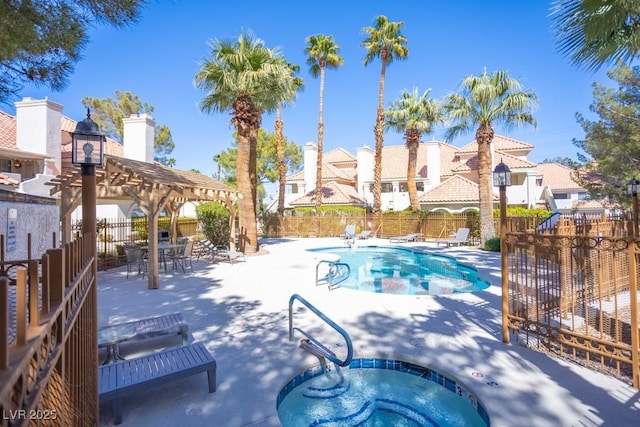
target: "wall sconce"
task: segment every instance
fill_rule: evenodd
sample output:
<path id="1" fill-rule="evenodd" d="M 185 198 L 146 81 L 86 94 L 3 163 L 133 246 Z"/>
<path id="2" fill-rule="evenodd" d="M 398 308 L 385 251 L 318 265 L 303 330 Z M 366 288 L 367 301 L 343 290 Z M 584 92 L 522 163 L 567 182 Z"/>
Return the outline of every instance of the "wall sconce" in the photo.
<path id="1" fill-rule="evenodd" d="M 13 163 L 13 167 L 17 169 L 21 168 L 22 166 L 22 164 L 20 160 L 15 160 Z"/>

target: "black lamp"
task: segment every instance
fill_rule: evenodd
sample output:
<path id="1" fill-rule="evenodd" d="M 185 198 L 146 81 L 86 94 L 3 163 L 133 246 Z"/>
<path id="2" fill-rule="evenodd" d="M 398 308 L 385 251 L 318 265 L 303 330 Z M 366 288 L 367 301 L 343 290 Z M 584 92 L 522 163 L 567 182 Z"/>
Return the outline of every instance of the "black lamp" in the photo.
<path id="1" fill-rule="evenodd" d="M 99 166 L 103 166 L 105 136 L 100 130 L 97 124 L 91 118 L 89 109 L 87 109 L 87 117 L 77 124 L 75 131 L 71 133 L 72 139 L 72 164 L 76 166 L 88 166 L 92 167 Z"/>
<path id="2" fill-rule="evenodd" d="M 511 172 L 507 165 L 503 163 L 502 158 L 500 162 L 496 167 L 493 172 L 493 180 L 494 186 L 498 187 L 507 186 L 511 186 Z"/>

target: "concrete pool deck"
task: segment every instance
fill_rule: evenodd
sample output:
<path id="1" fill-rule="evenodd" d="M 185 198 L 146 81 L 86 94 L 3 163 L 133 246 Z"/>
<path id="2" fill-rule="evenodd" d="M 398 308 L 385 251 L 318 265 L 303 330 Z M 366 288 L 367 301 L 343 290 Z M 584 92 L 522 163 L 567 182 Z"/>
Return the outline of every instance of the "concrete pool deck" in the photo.
<path id="1" fill-rule="evenodd" d="M 112 323 L 178 312 L 187 320 L 192 341 L 204 342 L 217 361 L 217 392 L 208 394 L 205 373 L 161 386 L 124 400 L 122 427 L 201 426 L 279 426 L 275 403 L 278 392 L 289 379 L 309 366 L 318 365 L 318 359 L 297 348 L 301 335 L 288 339 L 288 302 L 292 294 L 298 293 L 348 332 L 353 342 L 355 357 L 382 357 L 400 359 L 446 372 L 463 383 L 487 408 L 492 426 L 516 427 L 581 426 L 640 426 L 640 393 L 625 383 L 574 364 L 561 361 L 514 343 L 507 345 L 501 342 L 501 302 L 499 254 L 466 247 L 438 248 L 427 243 L 395 244 L 391 246 L 415 246 L 453 256 L 460 261 L 477 266 L 481 276 L 493 284 L 488 290 L 476 293 L 436 296 L 383 295 L 339 288 L 329 291 L 326 286 L 314 286 L 317 255 L 304 249 L 345 245 L 339 238 L 269 239 L 261 241 L 265 254 L 246 257 L 246 262 L 213 264 L 206 260 L 194 261 L 194 269 L 160 275 L 160 289 L 148 290 L 146 278 L 135 275 L 126 280 L 126 267 L 98 273 L 99 318 L 101 323 Z M 343 350 L 341 338 L 297 302 L 294 306 L 294 325 L 309 331 L 339 352 Z M 180 344 L 179 336 L 121 345 L 121 353 L 126 357 Z M 109 404 L 100 406 L 100 425 L 114 425 Z M 386 238 L 357 241 L 356 245 L 388 245 Z"/>

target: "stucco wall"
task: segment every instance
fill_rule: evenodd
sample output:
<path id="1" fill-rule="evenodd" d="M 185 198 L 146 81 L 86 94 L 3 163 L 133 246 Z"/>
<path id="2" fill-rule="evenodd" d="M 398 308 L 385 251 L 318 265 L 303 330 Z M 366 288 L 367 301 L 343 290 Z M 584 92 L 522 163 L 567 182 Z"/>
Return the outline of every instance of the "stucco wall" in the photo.
<path id="1" fill-rule="evenodd" d="M 0 191 L 0 234 L 5 236 L 5 261 L 22 260 L 28 259 L 27 244 L 27 235 L 31 233 L 31 254 L 33 258 L 40 258 L 45 251 L 53 247 L 53 233 L 58 240 L 60 236 L 60 229 L 59 208 L 52 199 L 34 197 L 17 193 Z M 16 209 L 17 214 L 16 221 L 16 233 L 15 250 L 9 251 L 7 238 L 10 209 Z"/>

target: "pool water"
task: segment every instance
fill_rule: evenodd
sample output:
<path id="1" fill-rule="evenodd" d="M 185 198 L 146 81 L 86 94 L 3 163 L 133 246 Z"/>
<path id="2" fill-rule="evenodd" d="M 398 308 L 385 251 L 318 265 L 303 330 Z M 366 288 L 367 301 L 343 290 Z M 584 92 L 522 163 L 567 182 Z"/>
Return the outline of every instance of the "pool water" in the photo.
<path id="1" fill-rule="evenodd" d="M 436 295 L 479 291 L 485 289 L 489 286 L 488 282 L 479 278 L 477 270 L 473 267 L 459 263 L 452 257 L 430 253 L 415 251 L 411 249 L 373 246 L 365 247 L 335 247 L 314 249 L 311 251 L 332 254 L 334 261 L 337 256 L 340 262 L 348 264 L 351 270 L 348 278 L 338 284 L 339 286 L 358 290 L 380 293 L 420 295 Z"/>
<path id="2" fill-rule="evenodd" d="M 312 426 L 385 426 L 415 426 L 488 427 L 489 421 L 485 409 L 467 389 L 459 383 L 433 370 L 401 361 L 378 359 L 354 359 L 348 368 L 335 368 L 325 374 L 320 367 L 313 368 L 294 378 L 283 388 L 278 397 L 278 415 L 283 427 Z"/>

